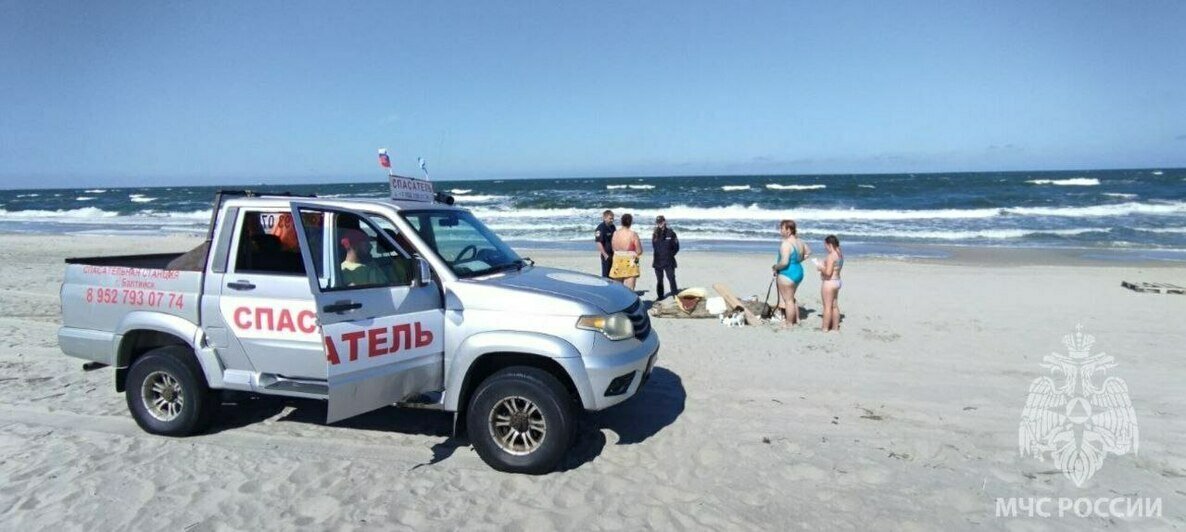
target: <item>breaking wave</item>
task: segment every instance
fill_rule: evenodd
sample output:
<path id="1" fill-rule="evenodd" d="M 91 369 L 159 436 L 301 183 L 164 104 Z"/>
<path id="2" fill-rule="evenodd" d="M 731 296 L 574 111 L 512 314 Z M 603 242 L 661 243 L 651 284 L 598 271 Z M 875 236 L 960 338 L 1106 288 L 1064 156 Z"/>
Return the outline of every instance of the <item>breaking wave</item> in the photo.
<path id="1" fill-rule="evenodd" d="M 459 203 L 492 203 L 508 199 L 508 196 L 498 195 L 460 195 L 454 196 L 454 200 Z"/>
<path id="2" fill-rule="evenodd" d="M 1070 178 L 1068 179 L 1058 179 L 1054 180 L 1050 179 L 1040 179 L 1028 180 L 1025 182 L 1037 185 L 1075 186 L 1097 186 L 1101 184 L 1098 178 Z"/>
<path id="3" fill-rule="evenodd" d="M 651 217 L 662 214 L 670 218 L 688 220 L 752 220 L 771 221 L 789 218 L 807 220 L 913 220 L 936 219 L 982 219 L 1007 216 L 1090 217 L 1124 216 L 1133 214 L 1158 215 L 1186 214 L 1186 202 L 1166 203 L 1126 203 L 1080 207 L 1023 207 L 960 209 L 897 210 L 887 209 L 826 209 L 816 208 L 768 209 L 753 205 L 735 205 L 720 207 L 697 207 L 685 205 L 675 205 L 664 208 L 634 209 L 620 206 L 610 209 L 616 212 L 629 212 L 638 216 Z M 599 209 L 577 208 L 552 208 L 554 209 L 474 210 L 478 216 L 491 219 L 524 218 L 537 219 L 575 217 L 598 217 Z"/>
<path id="4" fill-rule="evenodd" d="M 818 190 L 827 188 L 826 185 L 821 184 L 805 185 L 791 185 L 771 184 L 767 184 L 765 188 L 773 190 L 793 190 L 797 191 L 810 190 Z"/>
<path id="5" fill-rule="evenodd" d="M 76 209 L 50 210 L 30 210 L 10 211 L 0 208 L 0 219 L 14 220 L 41 221 L 57 219 L 62 219 L 74 221 L 98 218 L 112 218 L 120 216 L 119 213 L 107 211 L 94 207 L 85 207 Z"/>

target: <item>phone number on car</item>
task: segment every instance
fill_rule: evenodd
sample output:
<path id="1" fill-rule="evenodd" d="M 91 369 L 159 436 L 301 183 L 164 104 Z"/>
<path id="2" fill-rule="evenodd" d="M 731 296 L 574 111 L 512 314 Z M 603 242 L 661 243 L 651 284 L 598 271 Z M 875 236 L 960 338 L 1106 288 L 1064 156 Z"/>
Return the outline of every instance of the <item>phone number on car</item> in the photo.
<path id="1" fill-rule="evenodd" d="M 167 292 L 147 290 L 106 288 L 86 288 L 85 299 L 87 303 L 120 305 L 145 306 L 155 308 L 167 308 L 184 309 L 184 293 Z"/>

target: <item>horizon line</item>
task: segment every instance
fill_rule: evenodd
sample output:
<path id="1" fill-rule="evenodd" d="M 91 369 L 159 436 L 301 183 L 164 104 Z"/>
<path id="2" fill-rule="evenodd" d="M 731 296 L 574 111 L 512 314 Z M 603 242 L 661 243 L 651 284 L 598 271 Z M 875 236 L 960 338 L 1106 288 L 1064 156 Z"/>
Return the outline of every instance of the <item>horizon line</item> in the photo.
<path id="1" fill-rule="evenodd" d="M 758 174 L 740 173 L 733 174 L 709 173 L 654 175 L 593 176 L 581 175 L 539 177 L 473 178 L 430 179 L 433 182 L 452 182 L 558 180 L 579 180 L 584 179 L 601 180 L 624 179 L 667 179 L 713 177 L 731 178 L 758 177 L 821 177 L 862 176 L 879 177 L 900 175 L 923 176 L 946 174 L 954 175 L 995 173 L 1002 174 L 1123 171 L 1186 171 L 1186 166 L 1169 166 L 1165 167 L 1119 167 L 1103 168 L 999 170 L 922 171 L 918 172 L 845 172 L 817 173 L 762 173 Z M 371 182 L 367 180 L 356 181 L 336 180 L 328 182 L 271 182 L 265 180 L 247 184 L 237 183 L 153 185 L 136 186 L 132 185 L 87 185 L 72 187 L 14 188 L 0 186 L 0 190 L 11 191 L 38 190 L 74 190 L 103 187 L 117 189 L 127 188 L 148 189 L 202 187 L 288 186 L 303 186 L 361 184 Z M 327 179 L 326 176 L 309 175 L 304 179 Z M 148 178 L 159 178 L 163 176 L 150 176 Z M 376 183 L 384 182 L 377 179 Z"/>

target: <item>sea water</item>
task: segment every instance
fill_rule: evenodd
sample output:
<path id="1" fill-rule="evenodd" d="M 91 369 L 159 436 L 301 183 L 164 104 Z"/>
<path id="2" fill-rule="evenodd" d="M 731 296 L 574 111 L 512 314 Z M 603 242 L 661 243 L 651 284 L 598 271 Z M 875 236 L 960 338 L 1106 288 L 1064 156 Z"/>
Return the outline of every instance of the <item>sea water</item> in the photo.
<path id="1" fill-rule="evenodd" d="M 1092 248 L 1102 252 L 1110 249 L 1153 250 L 1171 258 L 1175 251 L 1186 251 L 1186 169 L 1147 169 L 1137 170 L 849 175 L 782 175 L 539 179 L 516 179 L 512 176 L 478 181 L 435 181 L 436 190 L 454 194 L 458 205 L 468 208 L 514 245 L 542 248 L 587 248 L 604 209 L 634 214 L 637 230 L 646 235 L 656 215 L 665 215 L 687 249 L 766 250 L 778 239 L 777 221 L 794 218 L 803 237 L 814 241 L 835 233 L 848 248 L 852 243 L 867 250 L 910 249 L 919 254 L 919 244 Z M 0 232 L 24 232 L 146 234 L 180 233 L 201 234 L 209 224 L 211 199 L 218 188 L 282 191 L 326 197 L 386 197 L 385 180 L 367 182 L 308 185 L 264 185 L 252 187 L 231 183 L 224 187 L 99 188 L 0 190 Z"/>

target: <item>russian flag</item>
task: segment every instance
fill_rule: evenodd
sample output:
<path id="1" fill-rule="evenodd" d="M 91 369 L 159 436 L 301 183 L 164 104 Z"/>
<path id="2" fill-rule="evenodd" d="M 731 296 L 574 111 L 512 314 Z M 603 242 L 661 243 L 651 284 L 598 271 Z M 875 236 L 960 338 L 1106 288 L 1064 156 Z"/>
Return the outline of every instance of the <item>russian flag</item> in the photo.
<path id="1" fill-rule="evenodd" d="M 385 148 L 380 148 L 378 151 L 378 160 L 381 167 L 387 168 L 391 168 L 390 160 Z"/>

